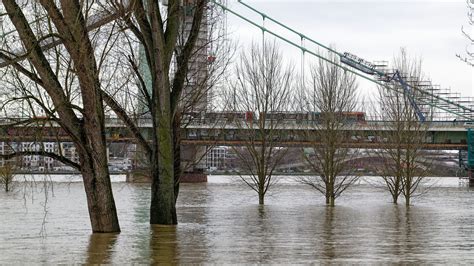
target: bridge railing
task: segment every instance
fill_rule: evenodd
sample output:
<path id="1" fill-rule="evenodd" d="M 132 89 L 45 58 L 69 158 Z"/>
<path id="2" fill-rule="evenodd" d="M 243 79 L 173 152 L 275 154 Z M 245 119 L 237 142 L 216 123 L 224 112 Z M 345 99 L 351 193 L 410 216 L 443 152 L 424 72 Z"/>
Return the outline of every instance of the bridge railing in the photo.
<path id="1" fill-rule="evenodd" d="M 187 127 L 200 128 L 214 128 L 235 127 L 253 124 L 255 125 L 259 120 L 255 118 L 248 122 L 244 119 L 231 119 L 223 117 L 217 118 L 196 117 L 194 118 L 188 118 L 183 120 L 183 124 L 187 125 Z M 304 119 L 291 119 L 285 118 L 273 119 L 265 118 L 270 124 L 272 120 L 278 122 L 279 127 L 295 128 L 316 126 L 319 124 L 318 120 Z M 444 121 L 432 121 L 428 123 L 428 126 L 432 128 L 474 128 L 474 122 L 461 120 L 448 120 Z M 387 126 L 394 122 L 391 121 L 383 120 L 352 121 L 348 120 L 345 124 L 354 127 Z M 60 127 L 57 123 L 50 121 L 46 123 L 42 121 L 28 123 L 28 125 L 18 124 L 18 127 Z M 25 121 L 25 118 L 17 117 L 10 118 L 0 118 L 0 126 L 7 127 L 10 125 Z M 107 127 L 125 127 L 125 125 L 121 119 L 116 117 L 107 117 L 105 123 Z M 138 127 L 148 128 L 152 127 L 152 122 L 150 118 L 139 118 L 135 120 Z"/>

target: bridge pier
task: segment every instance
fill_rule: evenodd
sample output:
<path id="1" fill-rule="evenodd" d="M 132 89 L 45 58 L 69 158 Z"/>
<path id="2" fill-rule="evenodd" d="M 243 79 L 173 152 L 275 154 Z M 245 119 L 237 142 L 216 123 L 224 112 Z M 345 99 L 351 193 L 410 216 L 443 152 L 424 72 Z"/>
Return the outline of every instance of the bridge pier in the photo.
<path id="1" fill-rule="evenodd" d="M 187 183 L 192 183 L 207 182 L 207 175 L 204 171 L 206 167 L 205 159 L 207 147 L 206 146 L 188 145 L 181 145 L 181 165 L 182 173 L 181 177 L 180 182 Z"/>

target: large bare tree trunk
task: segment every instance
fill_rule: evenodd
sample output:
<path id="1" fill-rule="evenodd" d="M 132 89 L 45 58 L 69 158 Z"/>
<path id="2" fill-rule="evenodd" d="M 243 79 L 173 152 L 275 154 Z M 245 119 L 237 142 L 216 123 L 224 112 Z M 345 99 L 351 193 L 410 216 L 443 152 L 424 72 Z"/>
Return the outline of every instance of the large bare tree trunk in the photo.
<path id="1" fill-rule="evenodd" d="M 174 143 L 173 141 L 174 149 L 174 184 L 175 204 L 178 198 L 180 185 L 180 178 L 182 173 L 181 166 L 181 132 L 181 120 L 182 118 L 180 114 L 178 113 L 175 117 L 173 125 L 173 129 Z"/>
<path id="2" fill-rule="evenodd" d="M 152 192 L 150 212 L 150 224 L 177 224 L 175 202 L 175 186 L 174 163 L 175 158 L 174 155 L 173 131 L 170 119 L 162 116 L 160 120 L 160 128 L 158 133 L 159 141 L 159 151 L 154 164 L 157 163 L 158 167 L 153 166 L 152 185 Z"/>
<path id="3" fill-rule="evenodd" d="M 87 198 L 88 209 L 93 232 L 98 233 L 115 232 L 119 232 L 120 230 L 116 209 L 112 192 L 108 169 L 101 167 L 94 167 L 94 159 L 89 155 L 85 156 L 81 153 L 81 173 L 83 177 L 84 185 Z"/>
<path id="4" fill-rule="evenodd" d="M 53 0 L 43 0 L 39 3 L 55 26 L 55 31 L 49 33 L 61 36 L 62 43 L 67 51 L 69 63 L 64 73 L 60 71 L 62 64 L 58 51 L 55 56 L 50 56 L 40 47 L 40 39 L 44 38 L 41 34 L 33 31 L 19 5 L 13 0 L 3 1 L 9 17 L 29 55 L 28 60 L 35 70 L 30 71 L 18 63 L 13 63 L 12 67 L 26 76 L 38 86 L 44 88 L 44 94 L 50 97 L 49 101 L 36 98 L 44 112 L 51 116 L 68 134 L 75 146 L 81 162 L 77 167 L 83 176 L 84 184 L 92 228 L 92 232 L 120 232 L 119 224 L 110 181 L 107 162 L 104 113 L 99 76 L 99 71 L 96 61 L 94 48 L 88 34 L 86 22 L 82 8 L 91 4 L 77 1 L 60 1 L 60 8 Z M 83 107 L 79 106 L 68 95 L 67 84 L 61 83 L 62 75 L 67 75 L 70 71 L 74 72 L 79 84 L 79 89 Z M 33 99 L 36 95 L 27 95 Z M 50 104 L 55 107 L 47 108 Z"/>
<path id="5" fill-rule="evenodd" d="M 83 177 L 85 191 L 87 198 L 89 214 L 93 232 L 99 233 L 114 232 L 120 232 L 120 228 L 113 195 L 108 167 L 105 135 L 101 132 L 105 132 L 102 102 L 99 95 L 95 108 L 91 107 L 91 112 L 85 113 L 88 117 L 92 117 L 94 121 L 84 122 L 84 128 L 85 136 L 83 140 L 82 147 L 79 153 L 81 169 L 81 173 Z M 84 105 L 89 101 L 85 100 Z M 85 120 L 89 119 L 86 117 Z"/>
<path id="6" fill-rule="evenodd" d="M 171 225 L 177 223 L 176 207 L 175 207 L 179 183 L 176 171 L 176 158 L 181 153 L 175 148 L 179 147 L 174 136 L 177 131 L 174 126 L 182 95 L 188 75 L 189 65 L 193 57 L 196 43 L 201 27 L 207 0 L 188 1 L 170 0 L 165 8 L 157 0 L 152 1 L 135 1 L 131 7 L 131 12 L 122 18 L 124 23 L 142 46 L 147 62 L 140 62 L 149 69 L 151 80 L 149 85 L 143 82 L 140 89 L 153 121 L 152 144 L 149 145 L 139 133 L 134 134 L 140 141 L 148 155 L 152 180 L 150 215 L 150 224 L 158 224 Z M 189 18 L 192 25 L 186 35 L 180 36 L 180 32 L 184 29 L 183 23 L 185 7 L 193 13 Z M 116 1 L 115 8 L 125 10 L 128 5 L 128 1 Z M 112 107 L 122 118 L 126 117 L 124 109 L 117 105 L 116 108 Z M 170 78 L 169 71 L 174 63 L 175 69 L 174 77 Z M 136 76 L 143 81 L 145 79 L 142 74 L 136 71 Z M 128 128 L 137 128 L 133 123 L 127 123 Z M 178 44 L 180 38 L 184 39 L 182 45 Z"/>

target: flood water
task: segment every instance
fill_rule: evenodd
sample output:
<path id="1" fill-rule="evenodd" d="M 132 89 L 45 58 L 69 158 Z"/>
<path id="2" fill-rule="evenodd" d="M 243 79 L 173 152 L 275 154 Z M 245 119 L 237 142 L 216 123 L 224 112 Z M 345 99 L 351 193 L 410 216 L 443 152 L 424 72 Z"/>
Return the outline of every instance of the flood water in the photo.
<path id="1" fill-rule="evenodd" d="M 323 197 L 310 188 L 286 178 L 270 191 L 265 206 L 258 206 L 258 199 L 256 194 L 231 177 L 212 176 L 206 184 L 182 184 L 178 205 L 179 226 L 149 226 L 148 215 L 150 190 L 148 185 L 113 183 L 114 193 L 122 230 L 120 234 L 91 234 L 83 185 L 77 182 L 17 183 L 15 193 L 0 192 L 0 264 L 112 263 L 117 264 L 170 262 L 177 263 L 270 263 L 287 264 L 320 262 L 351 263 L 355 262 L 370 263 L 474 263 L 474 189 L 459 184 L 458 178 L 442 178 L 427 193 L 416 199 L 408 209 L 402 205 L 396 206 L 390 203 L 390 195 L 364 182 L 355 186 L 336 200 L 336 208 L 325 207 Z"/>

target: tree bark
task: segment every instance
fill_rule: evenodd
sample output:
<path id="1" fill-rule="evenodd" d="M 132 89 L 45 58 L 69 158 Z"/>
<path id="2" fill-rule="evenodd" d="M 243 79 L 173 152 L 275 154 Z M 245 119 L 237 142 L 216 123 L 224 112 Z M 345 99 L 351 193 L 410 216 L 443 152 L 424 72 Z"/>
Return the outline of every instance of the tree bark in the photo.
<path id="1" fill-rule="evenodd" d="M 265 201 L 264 198 L 265 200 L 265 194 L 264 187 L 265 183 L 263 178 L 263 180 L 261 179 L 259 184 L 258 191 L 259 201 L 259 205 L 264 205 Z"/>
<path id="2" fill-rule="evenodd" d="M 398 195 L 394 193 L 392 195 L 392 201 L 394 204 L 398 204 Z"/>
<path id="3" fill-rule="evenodd" d="M 335 205 L 335 198 L 332 194 L 329 199 L 329 204 L 327 204 L 331 207 L 334 207 Z"/>
<path id="4" fill-rule="evenodd" d="M 264 205 L 265 201 L 264 203 L 264 194 L 261 192 L 259 192 L 259 205 Z"/>
<path id="5" fill-rule="evenodd" d="M 174 130 L 175 115 L 178 111 L 182 93 L 184 89 L 188 72 L 188 67 L 194 55 L 195 47 L 200 31 L 207 0 L 186 1 L 170 0 L 166 9 L 162 10 L 158 0 L 152 1 L 134 1 L 132 5 L 132 12 L 122 17 L 125 23 L 143 47 L 147 65 L 150 71 L 151 81 L 149 88 L 144 82 L 142 90 L 146 99 L 146 103 L 153 121 L 152 145 L 146 150 L 150 165 L 150 172 L 152 179 L 150 215 L 150 224 L 177 224 L 177 218 L 175 205 L 179 190 L 179 170 L 180 157 L 179 142 L 175 137 L 178 132 Z M 178 38 L 183 28 L 183 6 L 193 7 L 193 16 L 191 28 L 184 44 L 178 44 Z M 174 77 L 170 79 L 170 65 L 176 63 Z M 122 4 L 128 5 L 128 1 L 124 0 Z M 166 12 L 166 17 L 161 16 Z M 137 76 L 142 75 L 137 71 Z M 176 61 L 171 60 L 175 57 Z"/>
<path id="6" fill-rule="evenodd" d="M 81 169 L 81 173 L 83 177 L 85 190 L 87 199 L 88 209 L 93 233 L 103 233 L 120 232 L 120 228 L 113 196 L 109 175 L 108 168 L 98 167 L 90 153 L 86 155 L 80 153 Z"/>
<path id="7" fill-rule="evenodd" d="M 159 167 L 151 166 L 154 171 L 152 177 L 152 194 L 150 210 L 150 224 L 165 224 L 170 225 L 177 224 L 177 219 L 175 203 L 175 192 L 174 157 L 173 131 L 170 118 L 170 116 L 160 116 L 159 122 L 160 128 L 158 132 L 159 142 L 159 150 L 157 158 L 158 161 L 153 163 Z"/>
<path id="8" fill-rule="evenodd" d="M 180 143 L 181 137 L 180 132 L 181 134 L 181 127 L 180 129 L 181 123 L 181 116 L 178 112 L 174 119 L 173 124 L 173 133 L 174 139 L 173 143 L 174 147 L 174 184 L 175 202 L 175 204 L 178 198 L 180 185 L 180 178 L 182 173 L 181 168 L 181 148 Z"/>

